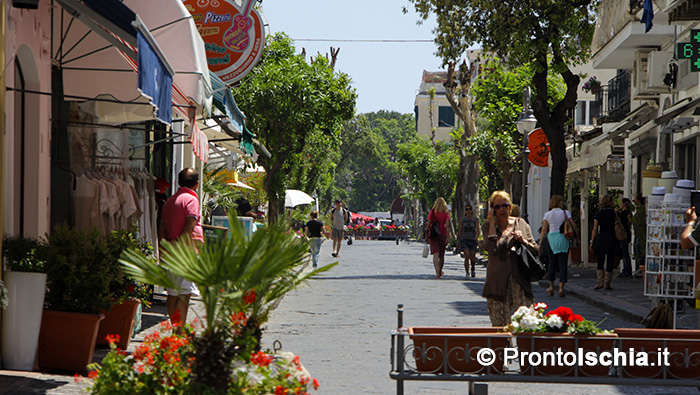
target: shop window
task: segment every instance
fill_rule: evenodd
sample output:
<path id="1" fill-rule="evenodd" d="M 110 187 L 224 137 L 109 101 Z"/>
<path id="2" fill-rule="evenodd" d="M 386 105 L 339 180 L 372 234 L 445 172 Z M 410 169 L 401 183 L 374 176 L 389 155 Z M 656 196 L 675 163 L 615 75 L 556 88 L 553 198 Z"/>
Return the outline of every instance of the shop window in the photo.
<path id="1" fill-rule="evenodd" d="M 578 100 L 574 116 L 575 121 L 575 125 L 593 125 L 593 120 L 592 101 L 584 100 Z"/>
<path id="2" fill-rule="evenodd" d="M 439 106 L 438 111 L 438 127 L 454 127 L 455 123 L 455 115 L 454 111 L 451 106 Z"/>

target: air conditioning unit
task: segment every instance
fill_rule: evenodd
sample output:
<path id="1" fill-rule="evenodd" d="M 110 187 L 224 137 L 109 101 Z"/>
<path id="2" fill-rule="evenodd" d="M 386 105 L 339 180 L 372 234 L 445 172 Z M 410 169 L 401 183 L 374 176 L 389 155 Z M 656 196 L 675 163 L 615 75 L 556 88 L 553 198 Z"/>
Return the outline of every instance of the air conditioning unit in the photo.
<path id="1" fill-rule="evenodd" d="M 635 53 L 635 58 L 632 71 L 632 98 L 635 100 L 642 100 L 657 96 L 652 92 L 647 89 L 648 67 L 648 54 L 655 50 L 649 49 L 645 50 L 637 50 Z"/>
<path id="2" fill-rule="evenodd" d="M 678 64 L 678 69 L 676 77 L 676 85 L 674 91 L 683 91 L 696 86 L 700 85 L 700 73 L 690 71 L 690 59 L 682 59 L 675 62 Z"/>
<path id="3" fill-rule="evenodd" d="M 669 93 L 670 91 L 669 87 L 664 83 L 664 79 L 669 71 L 669 64 L 673 57 L 673 53 L 662 51 L 654 51 L 647 54 L 647 73 L 646 90 L 650 92 L 663 93 Z"/>

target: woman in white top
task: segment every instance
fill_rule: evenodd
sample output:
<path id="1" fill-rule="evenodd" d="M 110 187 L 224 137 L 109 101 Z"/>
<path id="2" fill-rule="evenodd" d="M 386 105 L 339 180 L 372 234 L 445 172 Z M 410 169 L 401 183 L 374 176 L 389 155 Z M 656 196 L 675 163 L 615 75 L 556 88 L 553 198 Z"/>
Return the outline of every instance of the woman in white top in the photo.
<path id="1" fill-rule="evenodd" d="M 552 297 L 554 293 L 554 284 L 557 267 L 559 268 L 559 297 L 565 297 L 564 286 L 568 279 L 567 273 L 568 263 L 569 241 L 559 230 L 566 220 L 578 235 L 578 231 L 569 211 L 564 209 L 564 198 L 560 195 L 555 195 L 551 197 L 549 206 L 550 210 L 544 216 L 540 237 L 541 243 L 546 236 L 549 244 L 549 251 L 547 251 L 549 259 L 549 264 L 547 275 L 549 286 L 547 293 Z"/>

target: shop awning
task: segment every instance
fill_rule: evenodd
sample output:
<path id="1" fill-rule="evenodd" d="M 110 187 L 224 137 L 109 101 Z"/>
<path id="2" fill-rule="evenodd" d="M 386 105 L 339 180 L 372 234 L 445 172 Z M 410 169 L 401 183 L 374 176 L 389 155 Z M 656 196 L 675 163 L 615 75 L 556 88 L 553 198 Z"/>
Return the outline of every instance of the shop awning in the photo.
<path id="1" fill-rule="evenodd" d="M 581 146 L 580 157 L 581 155 L 580 168 L 582 170 L 606 164 L 608 156 L 612 154 L 612 143 L 608 138 L 608 134 L 604 134 L 591 140 L 583 142 Z"/>
<path id="2" fill-rule="evenodd" d="M 151 34 L 136 13 L 118 0 L 57 0 L 63 9 L 54 12 L 54 27 L 53 38 L 56 51 L 53 55 L 63 73 L 63 92 L 67 100 L 82 100 L 96 98 L 101 95 L 110 95 L 118 101 L 130 102 L 135 101 L 145 104 L 150 102 L 155 110 L 151 118 L 156 117 L 167 123 L 171 102 L 169 96 L 148 97 L 138 91 L 138 74 L 134 73 L 132 67 L 122 59 L 124 55 L 132 60 L 138 58 L 136 49 L 140 45 L 156 59 L 153 66 L 141 69 L 141 78 L 149 81 L 154 79 L 156 73 L 173 75 L 173 69 Z M 130 76 L 130 83 L 125 84 L 115 80 L 109 76 Z M 157 113 L 157 108 L 168 110 Z M 73 19 L 77 19 L 82 23 L 75 23 Z M 155 94 L 152 90 L 145 95 Z"/>

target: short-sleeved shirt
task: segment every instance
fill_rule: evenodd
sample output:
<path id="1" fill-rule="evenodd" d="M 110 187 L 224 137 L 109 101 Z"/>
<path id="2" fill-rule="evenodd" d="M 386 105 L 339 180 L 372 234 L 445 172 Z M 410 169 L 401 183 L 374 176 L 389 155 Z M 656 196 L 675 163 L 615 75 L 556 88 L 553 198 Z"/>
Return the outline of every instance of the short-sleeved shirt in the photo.
<path id="1" fill-rule="evenodd" d="M 614 228 L 616 212 L 611 208 L 604 208 L 595 215 L 594 219 L 598 221 L 599 228 L 601 233 L 615 233 Z"/>
<path id="2" fill-rule="evenodd" d="M 323 222 L 322 222 L 318 220 L 309 220 L 311 221 L 307 222 L 306 226 L 309 230 L 309 237 L 321 237 L 321 233 L 323 226 Z"/>
<path id="3" fill-rule="evenodd" d="M 465 216 L 461 218 L 462 228 L 462 233 L 461 240 L 476 240 L 476 235 L 478 224 L 478 219 L 475 217 L 470 218 Z"/>
<path id="4" fill-rule="evenodd" d="M 428 221 L 438 221 L 439 223 L 441 235 L 447 235 L 447 229 L 446 224 L 449 219 L 449 212 L 437 212 L 431 209 L 428 216 Z"/>
<path id="5" fill-rule="evenodd" d="M 335 229 L 339 230 L 343 230 L 346 221 L 346 217 L 345 216 L 347 211 L 346 209 L 341 207 L 340 211 L 334 208 L 332 211 L 332 227 Z"/>
<path id="6" fill-rule="evenodd" d="M 546 220 L 549 226 L 549 233 L 559 233 L 561 225 L 565 222 L 567 218 L 571 218 L 571 214 L 568 210 L 564 210 L 559 208 L 555 208 L 547 212 L 546 212 L 543 219 Z"/>
<path id="7" fill-rule="evenodd" d="M 696 226 L 691 233 L 689 237 L 689 240 L 697 247 L 700 243 L 700 226 Z"/>
<path id="8" fill-rule="evenodd" d="M 180 187 L 176 193 L 166 201 L 162 209 L 162 220 L 165 225 L 167 233 L 167 240 L 171 241 L 179 238 L 182 234 L 184 230 L 187 217 L 193 217 L 196 219 L 196 224 L 192 235 L 192 239 L 204 241 L 202 227 L 200 223 L 201 213 L 199 201 L 196 192 L 191 189 L 184 187 Z"/>

